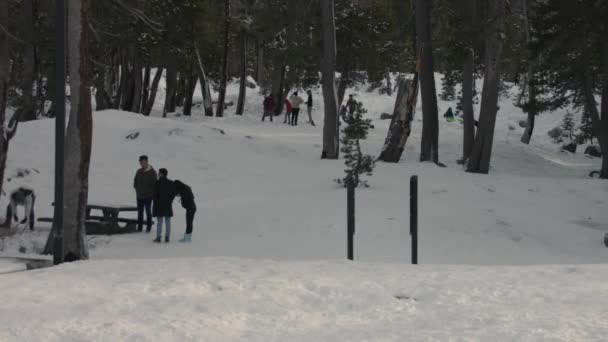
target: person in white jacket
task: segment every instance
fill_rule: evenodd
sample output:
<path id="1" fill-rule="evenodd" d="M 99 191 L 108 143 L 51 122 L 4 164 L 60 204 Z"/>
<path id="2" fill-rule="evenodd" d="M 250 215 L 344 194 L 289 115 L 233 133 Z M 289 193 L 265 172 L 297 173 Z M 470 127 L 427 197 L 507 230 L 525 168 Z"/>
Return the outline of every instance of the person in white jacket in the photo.
<path id="1" fill-rule="evenodd" d="M 300 106 L 305 102 L 302 98 L 298 96 L 298 91 L 294 92 L 290 98 L 290 101 L 292 105 L 291 125 L 296 126 L 297 124 L 298 119 L 298 115 L 300 111 Z"/>

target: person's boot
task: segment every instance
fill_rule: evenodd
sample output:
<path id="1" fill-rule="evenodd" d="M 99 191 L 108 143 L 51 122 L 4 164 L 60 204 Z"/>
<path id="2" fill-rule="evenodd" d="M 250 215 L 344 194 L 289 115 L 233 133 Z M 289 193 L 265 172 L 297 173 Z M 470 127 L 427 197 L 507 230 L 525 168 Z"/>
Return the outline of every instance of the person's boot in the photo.
<path id="1" fill-rule="evenodd" d="M 160 243 L 161 242 L 161 238 L 159 237 L 158 237 L 153 241 L 156 243 Z"/>
<path id="2" fill-rule="evenodd" d="M 170 240 L 169 236 L 166 236 L 165 238 L 165 242 L 168 243 L 170 242 Z"/>
<path id="3" fill-rule="evenodd" d="M 184 237 L 178 241 L 182 243 L 191 242 L 191 238 L 192 234 L 184 234 Z"/>

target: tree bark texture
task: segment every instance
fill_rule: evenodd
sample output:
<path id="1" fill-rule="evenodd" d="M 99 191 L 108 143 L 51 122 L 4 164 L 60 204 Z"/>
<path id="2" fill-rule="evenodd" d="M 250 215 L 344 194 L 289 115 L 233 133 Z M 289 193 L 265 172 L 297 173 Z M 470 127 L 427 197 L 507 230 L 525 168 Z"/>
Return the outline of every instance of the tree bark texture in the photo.
<path id="1" fill-rule="evenodd" d="M 34 0 L 23 0 L 21 3 L 23 25 L 21 26 L 24 30 L 23 57 L 23 72 L 20 84 L 22 92 L 21 103 L 17 109 L 19 121 L 30 121 L 36 119 L 36 109 L 34 103 L 34 87 L 36 67 L 34 39 L 34 32 L 35 27 L 34 14 Z"/>
<path id="2" fill-rule="evenodd" d="M 199 77 L 201 85 L 201 91 L 203 99 L 203 104 L 205 115 L 206 116 L 212 117 L 213 115 L 212 99 L 211 97 L 209 83 L 202 61 L 198 47 L 199 46 L 195 46 L 195 50 L 198 64 L 198 69 Z"/>
<path id="3" fill-rule="evenodd" d="M 432 161 L 438 164 L 438 116 L 437 99 L 434 75 L 434 71 L 432 45 L 432 37 L 430 17 L 432 2 L 431 0 L 416 0 L 416 18 L 417 48 L 419 49 L 422 63 L 420 74 L 420 84 L 422 99 L 423 123 L 420 161 Z"/>
<path id="4" fill-rule="evenodd" d="M 378 159 L 386 162 L 395 163 L 399 162 L 403 153 L 408 138 L 411 132 L 411 123 L 413 120 L 418 94 L 418 75 L 416 74 L 413 80 L 399 80 L 398 92 L 392 119 L 383 148 Z"/>
<path id="5" fill-rule="evenodd" d="M 216 117 L 223 117 L 224 113 L 224 107 L 226 92 L 228 72 L 227 71 L 229 45 L 230 19 L 230 0 L 225 0 L 225 16 L 224 39 L 224 48 L 222 64 L 222 71 L 219 92 L 216 111 Z"/>
<path id="6" fill-rule="evenodd" d="M 325 118 L 324 118 L 322 158 L 327 159 L 339 159 L 339 133 L 338 100 L 335 85 L 336 45 L 335 18 L 335 9 L 333 0 L 320 1 L 321 11 L 322 37 L 322 45 L 323 47 L 321 65 Z"/>
<path id="7" fill-rule="evenodd" d="M 485 69 L 481 108 L 478 128 L 472 153 L 467 166 L 467 171 L 475 173 L 482 173 L 486 174 L 489 173 L 496 119 L 498 107 L 497 107 L 500 78 L 500 72 L 499 68 L 501 59 L 504 41 L 505 16 L 506 6 L 505 0 L 490 0 L 488 3 L 488 17 L 485 40 Z"/>
<path id="8" fill-rule="evenodd" d="M 246 79 L 247 59 L 246 52 L 247 40 L 245 35 L 241 36 L 240 57 L 240 78 L 239 93 L 235 115 L 242 115 L 244 110 L 244 105 L 246 94 Z"/>
<path id="9" fill-rule="evenodd" d="M 151 112 L 155 102 L 159 83 L 162 76 L 163 71 L 163 67 L 159 66 L 154 77 L 150 90 L 150 94 L 148 98 L 144 98 L 145 104 L 143 111 L 142 109 L 142 115 L 149 116 Z"/>

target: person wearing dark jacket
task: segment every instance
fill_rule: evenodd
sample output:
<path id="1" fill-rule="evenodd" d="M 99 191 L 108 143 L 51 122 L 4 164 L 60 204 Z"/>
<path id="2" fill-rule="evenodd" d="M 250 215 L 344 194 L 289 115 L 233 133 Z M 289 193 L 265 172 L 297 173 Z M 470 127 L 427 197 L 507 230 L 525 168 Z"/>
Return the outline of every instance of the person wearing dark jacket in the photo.
<path id="1" fill-rule="evenodd" d="M 138 231 L 143 231 L 143 221 L 144 209 L 145 209 L 147 221 L 147 227 L 146 232 L 150 232 L 152 225 L 152 202 L 154 194 L 154 188 L 157 178 L 156 170 L 149 165 L 147 156 L 143 155 L 139 157 L 139 161 L 141 168 L 137 170 L 134 180 L 134 188 L 136 192 L 138 213 Z"/>
<path id="2" fill-rule="evenodd" d="M 270 94 L 264 99 L 263 104 L 263 108 L 264 112 L 263 114 L 262 121 L 265 121 L 265 117 L 268 116 L 270 117 L 270 121 L 273 122 L 273 119 L 275 107 L 275 102 L 273 96 Z"/>
<path id="3" fill-rule="evenodd" d="M 308 96 L 307 101 L 307 110 L 309 123 L 313 126 L 315 126 L 315 124 L 312 118 L 313 103 L 313 99 L 311 90 L 308 90 L 307 93 Z"/>
<path id="4" fill-rule="evenodd" d="M 194 201 L 194 196 L 191 188 L 187 185 L 176 179 L 174 182 L 176 193 L 181 199 L 182 208 L 186 209 L 186 231 L 183 238 L 178 242 L 191 242 L 192 237 L 193 223 L 194 217 L 197 210 L 196 205 Z"/>
<path id="5" fill-rule="evenodd" d="M 165 242 L 170 242 L 171 226 L 171 218 L 173 215 L 172 205 L 175 195 L 175 188 L 174 183 L 167 178 L 168 171 L 163 168 L 159 170 L 159 178 L 155 186 L 153 211 L 154 215 L 157 219 L 157 236 L 155 242 L 160 243 L 162 235 L 162 223 L 165 222 L 166 229 L 165 236 Z"/>
<path id="6" fill-rule="evenodd" d="M 357 106 L 357 102 L 354 98 L 352 94 L 350 95 L 349 96 L 349 100 L 348 100 L 346 105 L 348 109 L 348 114 L 352 116 L 353 115 L 355 111 Z"/>

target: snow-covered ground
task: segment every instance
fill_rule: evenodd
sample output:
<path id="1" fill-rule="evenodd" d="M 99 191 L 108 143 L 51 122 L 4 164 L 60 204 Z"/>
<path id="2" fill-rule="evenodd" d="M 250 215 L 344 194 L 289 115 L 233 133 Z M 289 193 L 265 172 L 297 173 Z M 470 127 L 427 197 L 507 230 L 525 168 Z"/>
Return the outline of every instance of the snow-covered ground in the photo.
<path id="1" fill-rule="evenodd" d="M 93 261 L 28 273 L 0 275 L 0 289 L 12 295 L 0 311 L 0 340 L 208 340 L 430 340 L 462 339 L 539 340 L 601 340 L 607 331 L 608 269 L 604 266 L 549 266 L 545 264 L 600 264 L 608 261 L 608 250 L 603 245 L 603 236 L 608 230 L 608 183 L 586 177 L 590 170 L 599 168 L 599 160 L 562 152 L 545 133 L 560 123 L 560 113 L 540 115 L 530 147 L 519 143 L 524 116 L 510 98 L 501 100 L 490 175 L 466 174 L 456 162 L 461 154 L 462 125 L 441 120 L 439 156 L 447 168 L 417 163 L 422 119 L 418 113 L 401 164 L 379 164 L 370 180 L 371 188 L 358 190 L 355 259 L 369 264 L 341 263 L 346 254 L 346 192 L 332 181 L 343 175 L 343 161 L 320 161 L 323 111 L 320 90 L 314 88 L 316 128 L 306 124 L 306 113 L 300 114 L 300 127 L 285 126 L 280 118 L 273 123 L 261 122 L 261 96 L 250 88 L 244 117 L 235 117 L 230 106 L 226 118 L 203 118 L 199 107 L 192 118 L 174 116 L 166 119 L 116 111 L 95 112 L 89 202 L 133 204 L 132 180 L 139 155 L 147 153 L 154 168 L 168 167 L 170 179 L 179 179 L 193 187 L 198 207 L 192 244 L 152 244 L 153 235 L 141 234 L 90 237 Z M 53 120 L 42 120 L 21 125 L 9 151 L 6 192 L 24 183 L 37 189 L 37 216 L 51 216 L 53 189 Z M 363 102 L 376 126 L 363 148 L 377 156 L 384 140 L 389 122 L 379 120 L 381 112 L 392 112 L 395 98 L 362 89 L 348 90 Z M 420 261 L 424 267 L 409 268 L 409 176 L 420 176 Z M 13 236 L 0 239 L 0 255 L 39 252 L 44 246 L 49 225 L 40 224 L 34 233 L 17 228 Z M 184 232 L 185 216 L 178 202 L 174 205 L 173 241 Z M 227 100 L 235 99 L 238 87 L 231 83 Z M 455 102 L 439 102 L 441 114 Z M 32 319 L 40 323 L 36 330 L 26 323 Z M 157 98 L 160 105 L 165 93 L 161 87 Z M 469 267 L 444 264 L 494 265 Z"/>

